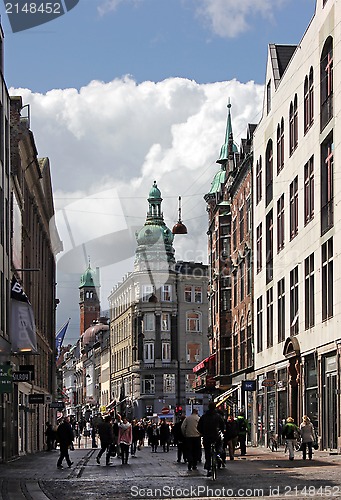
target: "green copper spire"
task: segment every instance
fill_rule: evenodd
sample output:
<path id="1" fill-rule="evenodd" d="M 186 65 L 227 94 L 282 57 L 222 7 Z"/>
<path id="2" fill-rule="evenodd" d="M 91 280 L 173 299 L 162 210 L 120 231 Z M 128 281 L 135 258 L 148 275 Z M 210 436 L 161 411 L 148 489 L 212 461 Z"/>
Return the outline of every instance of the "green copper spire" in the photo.
<path id="1" fill-rule="evenodd" d="M 90 262 L 90 258 L 89 261 L 88 267 L 84 273 L 81 276 L 79 288 L 88 287 L 94 287 L 98 286 L 97 281 L 97 273 L 92 268 L 91 270 Z"/>
<path id="2" fill-rule="evenodd" d="M 231 113 L 230 111 L 231 107 L 230 98 L 227 105 L 228 110 L 227 123 L 226 128 L 225 141 L 221 148 L 219 159 L 216 162 L 222 164 L 227 162 L 229 153 L 229 141 L 232 141 L 232 153 L 237 153 L 238 149 L 236 145 L 233 141 L 232 123 L 231 118 Z"/>

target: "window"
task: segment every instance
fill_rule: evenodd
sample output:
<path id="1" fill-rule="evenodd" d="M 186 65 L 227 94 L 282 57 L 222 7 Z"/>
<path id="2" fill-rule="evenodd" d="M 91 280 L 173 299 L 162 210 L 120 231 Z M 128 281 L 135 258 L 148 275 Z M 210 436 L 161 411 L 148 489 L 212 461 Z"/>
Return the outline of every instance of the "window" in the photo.
<path id="1" fill-rule="evenodd" d="M 267 114 L 269 114 L 271 110 L 271 80 L 269 80 L 269 82 L 267 84 Z"/>
<path id="2" fill-rule="evenodd" d="M 257 352 L 261 352 L 263 349 L 263 321 L 262 300 L 262 296 L 257 299 Z"/>
<path id="3" fill-rule="evenodd" d="M 312 156 L 308 162 L 304 166 L 304 219 L 305 225 L 309 223 L 313 218 L 314 216 L 314 157 Z"/>
<path id="4" fill-rule="evenodd" d="M 243 240 L 244 238 L 244 203 L 239 209 L 239 240 L 240 244 Z"/>
<path id="5" fill-rule="evenodd" d="M 308 257 L 304 260 L 305 284 L 305 328 L 306 330 L 314 326 L 315 322 L 314 290 L 314 255 L 313 253 Z"/>
<path id="6" fill-rule="evenodd" d="M 154 342 L 145 342 L 144 345 L 144 362 L 147 363 L 153 363 L 154 361 Z"/>
<path id="7" fill-rule="evenodd" d="M 247 295 L 249 295 L 251 294 L 252 276 L 251 255 L 250 251 L 247 255 L 246 259 L 247 265 Z"/>
<path id="8" fill-rule="evenodd" d="M 298 176 L 296 176 L 292 183 L 290 185 L 290 240 L 292 240 L 298 233 Z"/>
<path id="9" fill-rule="evenodd" d="M 155 331 L 155 317 L 154 313 L 145 313 L 144 316 L 144 330 L 147 331 Z"/>
<path id="10" fill-rule="evenodd" d="M 251 196 L 247 196 L 249 197 L 246 200 L 246 231 L 249 233 L 251 233 L 252 229 L 252 213 L 251 200 Z"/>
<path id="11" fill-rule="evenodd" d="M 269 283 L 273 278 L 273 209 L 266 215 L 266 283 Z"/>
<path id="12" fill-rule="evenodd" d="M 245 289 L 245 261 L 242 261 L 240 264 L 240 299 L 241 303 L 244 299 Z"/>
<path id="13" fill-rule="evenodd" d="M 324 321 L 333 316 L 333 238 L 330 238 L 327 242 L 322 245 L 322 320 Z"/>
<path id="14" fill-rule="evenodd" d="M 236 307 L 238 303 L 238 269 L 236 268 L 233 273 L 233 307 Z"/>
<path id="15" fill-rule="evenodd" d="M 172 299 L 172 289 L 171 285 L 163 285 L 161 291 L 161 300 L 164 301 L 171 301 Z"/>
<path id="16" fill-rule="evenodd" d="M 299 299 L 298 276 L 298 265 L 290 273 L 290 335 L 297 335 L 299 332 Z"/>
<path id="17" fill-rule="evenodd" d="M 168 313 L 162 313 L 161 316 L 161 331 L 170 331 L 170 314 Z"/>
<path id="18" fill-rule="evenodd" d="M 265 165 L 266 170 L 265 175 L 266 173 L 266 206 L 269 206 L 268 205 L 273 198 L 273 149 L 272 140 L 269 140 L 267 145 L 266 152 L 266 167 Z"/>
<path id="19" fill-rule="evenodd" d="M 266 294 L 267 302 L 267 348 L 269 348 L 273 346 L 273 289 L 271 286 L 271 288 L 267 290 Z"/>
<path id="20" fill-rule="evenodd" d="M 257 205 L 260 201 L 262 197 L 262 161 L 261 157 L 260 157 L 256 164 L 256 203 Z"/>
<path id="21" fill-rule="evenodd" d="M 282 117 L 280 125 L 278 123 L 277 130 L 277 174 L 281 173 L 280 172 L 284 167 L 284 120 Z"/>
<path id="22" fill-rule="evenodd" d="M 285 339 L 285 281 L 283 277 L 277 284 L 278 307 L 278 342 L 283 342 Z"/>
<path id="23" fill-rule="evenodd" d="M 298 145 L 298 101 L 297 94 L 295 94 L 294 101 L 294 121 L 293 125 L 294 129 L 293 128 L 294 140 L 294 148 L 296 149 Z"/>
<path id="24" fill-rule="evenodd" d="M 262 267 L 262 223 L 260 223 L 256 230 L 256 238 L 257 258 L 257 273 L 259 273 L 261 271 Z"/>
<path id="25" fill-rule="evenodd" d="M 313 74 L 313 69 L 311 66 L 309 74 L 310 75 L 305 77 L 304 88 L 304 133 L 306 133 L 313 124 L 314 110 L 313 98 L 314 98 Z"/>
<path id="26" fill-rule="evenodd" d="M 165 393 L 169 393 L 174 394 L 175 392 L 175 374 L 163 374 L 163 392 Z"/>
<path id="27" fill-rule="evenodd" d="M 192 311 L 186 313 L 186 331 L 189 332 L 201 332 L 201 313 Z"/>
<path id="28" fill-rule="evenodd" d="M 294 150 L 294 115 L 293 104 L 291 101 L 289 109 L 289 155 L 291 156 Z"/>
<path id="29" fill-rule="evenodd" d="M 148 302 L 151 297 L 154 293 L 154 286 L 152 285 L 143 285 L 142 292 L 142 299 L 144 302 Z"/>
<path id="30" fill-rule="evenodd" d="M 246 355 L 247 343 L 245 326 L 244 321 L 244 317 L 242 317 L 240 324 L 240 369 L 242 369 L 246 368 Z"/>
<path id="31" fill-rule="evenodd" d="M 284 247 L 284 230 L 285 226 L 284 221 L 284 195 L 283 193 L 279 199 L 278 198 L 277 205 L 277 251 L 280 252 Z"/>
<path id="32" fill-rule="evenodd" d="M 333 116 L 333 41 L 332 37 L 328 37 L 325 43 L 321 58 L 320 65 L 320 83 L 321 89 L 320 93 L 321 103 L 321 132 Z"/>
<path id="33" fill-rule="evenodd" d="M 186 358 L 187 362 L 192 363 L 197 363 L 200 361 L 201 357 L 201 344 L 199 343 L 187 343 L 186 350 Z"/>
<path id="34" fill-rule="evenodd" d="M 232 222 L 232 237 L 233 249 L 236 250 L 237 246 L 237 218 L 235 217 Z"/>
<path id="35" fill-rule="evenodd" d="M 185 391 L 186 393 L 191 392 L 193 393 L 194 391 L 195 377 L 195 373 L 185 374 Z"/>
<path id="36" fill-rule="evenodd" d="M 237 323 L 234 324 L 233 333 L 233 371 L 235 372 L 239 370 L 239 347 L 238 330 Z"/>
<path id="37" fill-rule="evenodd" d="M 144 375 L 142 379 L 142 391 L 140 391 L 144 394 L 154 394 L 155 392 L 155 376 L 153 375 Z"/>
<path id="38" fill-rule="evenodd" d="M 330 229 L 333 225 L 334 216 L 333 189 L 333 179 L 334 175 L 333 170 L 333 152 L 334 148 L 333 139 L 333 135 L 331 133 L 321 146 L 321 233 L 322 235 Z"/>
<path id="39" fill-rule="evenodd" d="M 199 286 L 186 285 L 185 288 L 184 294 L 184 298 L 185 302 L 191 302 L 202 303 L 202 288 L 203 287 Z"/>
<path id="40" fill-rule="evenodd" d="M 162 342 L 162 351 L 161 353 L 162 361 L 167 363 L 171 362 L 171 343 L 169 342 Z"/>

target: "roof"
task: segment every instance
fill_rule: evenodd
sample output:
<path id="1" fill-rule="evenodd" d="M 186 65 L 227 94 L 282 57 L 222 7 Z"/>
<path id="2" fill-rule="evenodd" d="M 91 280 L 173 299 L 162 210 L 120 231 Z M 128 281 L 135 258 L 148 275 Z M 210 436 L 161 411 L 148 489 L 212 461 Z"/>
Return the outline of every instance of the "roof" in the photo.
<path id="1" fill-rule="evenodd" d="M 221 189 L 221 185 L 225 183 L 226 177 L 226 170 L 222 168 L 222 169 L 219 170 L 215 175 L 211 185 L 211 188 L 208 194 L 211 194 L 219 192 Z"/>

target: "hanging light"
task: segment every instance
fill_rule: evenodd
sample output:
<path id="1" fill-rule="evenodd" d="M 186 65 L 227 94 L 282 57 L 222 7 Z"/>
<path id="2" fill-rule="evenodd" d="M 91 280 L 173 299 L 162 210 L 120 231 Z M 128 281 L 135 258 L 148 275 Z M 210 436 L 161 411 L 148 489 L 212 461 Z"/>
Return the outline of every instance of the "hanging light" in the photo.
<path id="1" fill-rule="evenodd" d="M 175 234 L 187 234 L 187 232 L 188 232 L 186 227 L 183 223 L 181 219 L 181 196 L 179 196 L 179 210 L 178 208 L 179 217 L 178 221 L 174 226 L 172 230 L 172 233 Z"/>

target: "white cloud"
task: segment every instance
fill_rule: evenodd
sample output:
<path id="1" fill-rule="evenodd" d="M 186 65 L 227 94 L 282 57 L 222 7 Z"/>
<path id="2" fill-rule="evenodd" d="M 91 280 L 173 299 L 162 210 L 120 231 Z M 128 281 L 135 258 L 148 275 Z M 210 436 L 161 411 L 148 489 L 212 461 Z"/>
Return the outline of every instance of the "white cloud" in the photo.
<path id="1" fill-rule="evenodd" d="M 110 291 L 126 272 L 133 270 L 132 263 L 136 245 L 135 230 L 143 226 L 148 207 L 147 196 L 155 179 L 163 195 L 163 210 L 166 223 L 171 229 L 177 220 L 178 196 L 182 195 L 182 218 L 188 229 L 188 235 L 175 237 L 174 245 L 177 259 L 207 261 L 207 213 L 203 195 L 209 191 L 212 179 L 219 167 L 216 163 L 225 135 L 228 99 L 230 98 L 234 138 L 237 143 L 245 136 L 247 123 L 258 123 L 263 96 L 263 87 L 250 82 L 244 85 L 235 80 L 201 85 L 186 79 L 172 78 L 156 83 L 147 81 L 139 84 L 127 77 L 107 83 L 95 81 L 80 89 L 51 90 L 45 94 L 34 93 L 27 89 L 9 89 L 10 95 L 22 95 L 24 104 L 30 104 L 31 127 L 40 157 L 50 157 L 58 229 L 63 237 L 65 250 L 58 258 L 58 297 L 61 301 L 58 310 L 58 324 L 62 324 L 70 315 L 75 323 L 79 320 L 78 299 L 79 278 L 86 268 L 89 255 L 92 267 L 100 266 L 102 282 L 101 293 L 103 309 L 107 309 L 107 298 Z"/>
<path id="2" fill-rule="evenodd" d="M 250 20 L 258 14 L 271 22 L 273 19 L 274 10 L 279 7 L 288 0 L 202 0 L 196 0 L 197 10 L 198 16 L 204 20 L 212 31 L 217 35 L 224 38 L 233 38 L 250 29 Z"/>
<path id="3" fill-rule="evenodd" d="M 115 11 L 119 5 L 120 4 L 124 2 L 124 1 L 132 3 L 136 5 L 143 1 L 144 0 L 105 0 L 100 3 L 100 4 L 97 9 L 100 15 L 102 16 L 111 11 Z"/>

